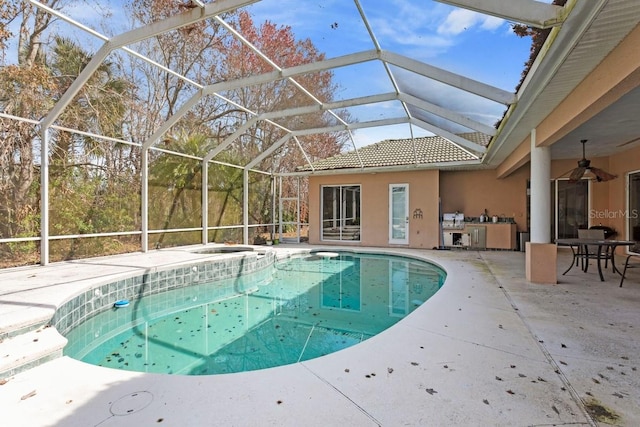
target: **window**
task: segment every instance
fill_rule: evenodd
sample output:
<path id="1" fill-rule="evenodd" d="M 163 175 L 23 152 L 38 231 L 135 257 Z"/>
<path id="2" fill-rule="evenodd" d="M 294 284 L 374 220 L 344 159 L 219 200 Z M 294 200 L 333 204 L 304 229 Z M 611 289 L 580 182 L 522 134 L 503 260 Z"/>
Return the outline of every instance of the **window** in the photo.
<path id="1" fill-rule="evenodd" d="M 630 252 L 639 253 L 640 255 L 640 171 L 636 171 L 628 174 L 628 204 L 627 211 L 625 212 L 627 220 L 627 227 L 629 239 L 638 242 L 635 246 L 630 248 Z"/>
<path id="2" fill-rule="evenodd" d="M 356 241 L 360 241 L 360 210 L 361 202 L 360 191 L 361 193 L 360 185 L 350 185 L 346 186 L 323 186 L 321 194 L 321 216 L 322 220 L 321 235 L 321 240 Z"/>

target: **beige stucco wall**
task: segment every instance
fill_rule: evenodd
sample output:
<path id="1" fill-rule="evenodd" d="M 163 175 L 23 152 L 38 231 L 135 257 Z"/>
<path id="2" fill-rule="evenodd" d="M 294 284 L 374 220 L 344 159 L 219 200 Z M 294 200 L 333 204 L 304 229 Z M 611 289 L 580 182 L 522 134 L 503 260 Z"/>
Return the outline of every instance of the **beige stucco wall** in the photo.
<path id="1" fill-rule="evenodd" d="M 520 168 L 505 179 L 496 179 L 496 170 L 464 171 L 442 171 L 440 177 L 440 194 L 442 201 L 443 212 L 461 212 L 470 217 L 479 217 L 486 210 L 490 216 L 496 215 L 515 218 L 518 231 L 526 231 L 526 182 L 529 177 L 529 170 L 528 165 Z"/>
<path id="2" fill-rule="evenodd" d="M 309 240 L 311 244 L 329 243 L 333 244 L 338 242 L 321 242 L 319 236 L 320 226 L 320 189 L 322 185 L 345 185 L 358 184 L 362 186 L 361 242 L 344 242 L 340 244 L 368 246 L 388 246 L 389 202 L 388 198 L 389 184 L 409 183 L 409 228 L 410 236 L 408 248 L 432 248 L 440 245 L 438 206 L 438 197 L 442 198 L 442 212 L 461 212 L 470 217 L 477 217 L 486 209 L 490 215 L 502 215 L 515 218 L 518 231 L 527 231 L 526 218 L 526 183 L 530 176 L 529 163 L 504 178 L 498 179 L 496 170 L 454 171 L 418 171 L 366 174 L 352 174 L 311 177 L 309 190 L 310 220 Z M 609 158 L 592 158 L 592 165 L 618 175 L 617 179 L 604 183 L 591 182 L 590 225 L 606 225 L 619 231 L 617 238 L 626 238 L 626 173 L 640 170 L 640 147 L 636 147 Z M 553 160 L 551 167 L 551 178 L 567 177 L 569 171 L 576 167 L 578 158 L 569 160 Z M 423 219 L 413 219 L 412 214 L 417 207 L 423 211 Z"/>
<path id="3" fill-rule="evenodd" d="M 640 171 L 640 146 L 639 146 L 610 157 L 609 162 L 611 172 L 617 174 L 618 178 L 608 183 L 609 192 L 608 196 L 607 211 L 593 212 L 599 217 L 598 222 L 603 217 L 602 222 L 607 221 L 608 225 L 619 231 L 617 238 L 625 239 L 630 237 L 626 225 L 627 215 L 640 215 L 640 212 L 627 212 L 627 191 L 626 186 L 628 172 Z"/>
<path id="4" fill-rule="evenodd" d="M 368 174 L 351 174 L 331 176 L 322 176 L 310 177 L 309 184 L 309 243 L 318 244 L 322 243 L 367 246 L 393 246 L 388 244 L 389 202 L 389 184 L 409 184 L 409 248 L 432 248 L 439 245 L 439 223 L 438 204 L 439 172 L 435 171 L 415 171 Z M 352 242 L 320 241 L 320 190 L 322 185 L 361 185 L 361 242 Z M 413 218 L 413 212 L 417 209 L 422 210 L 422 218 Z"/>

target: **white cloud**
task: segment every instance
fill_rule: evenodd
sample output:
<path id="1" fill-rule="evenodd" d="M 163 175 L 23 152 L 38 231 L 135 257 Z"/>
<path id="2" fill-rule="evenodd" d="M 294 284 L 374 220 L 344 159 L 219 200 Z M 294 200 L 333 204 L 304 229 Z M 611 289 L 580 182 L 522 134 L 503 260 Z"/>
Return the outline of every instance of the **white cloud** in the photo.
<path id="1" fill-rule="evenodd" d="M 445 35 L 457 35 L 472 28 L 477 26 L 484 30 L 494 30 L 501 26 L 505 21 L 502 19 L 485 15 L 472 11 L 464 9 L 455 9 L 449 13 L 445 20 L 438 28 L 438 34 Z"/>
<path id="2" fill-rule="evenodd" d="M 482 21 L 481 25 L 480 25 L 482 29 L 492 31 L 497 29 L 501 27 L 505 22 L 505 20 L 503 19 L 491 16 L 486 16 Z"/>

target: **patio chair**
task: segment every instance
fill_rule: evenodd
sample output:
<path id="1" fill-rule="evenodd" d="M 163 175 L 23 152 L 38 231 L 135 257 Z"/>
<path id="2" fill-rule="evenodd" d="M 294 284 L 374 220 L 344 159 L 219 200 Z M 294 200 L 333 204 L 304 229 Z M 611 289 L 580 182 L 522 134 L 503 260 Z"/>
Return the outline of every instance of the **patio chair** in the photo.
<path id="1" fill-rule="evenodd" d="M 582 260 L 582 267 L 584 272 L 587 272 L 590 259 L 600 259 L 605 261 L 605 268 L 607 268 L 609 258 L 610 260 L 613 255 L 606 246 L 598 255 L 598 252 L 600 248 L 598 245 L 584 245 L 579 248 L 579 255 Z M 605 240 L 605 230 L 599 229 L 578 229 L 578 239 L 584 239 Z"/>
<path id="2" fill-rule="evenodd" d="M 619 287 L 622 287 L 626 274 L 628 268 L 633 268 L 640 267 L 640 264 L 636 264 L 635 262 L 640 262 L 640 243 L 638 243 L 630 248 L 631 253 L 627 257 L 625 261 L 624 267 L 621 274 L 621 278 Z M 629 261 L 635 261 L 631 265 Z"/>

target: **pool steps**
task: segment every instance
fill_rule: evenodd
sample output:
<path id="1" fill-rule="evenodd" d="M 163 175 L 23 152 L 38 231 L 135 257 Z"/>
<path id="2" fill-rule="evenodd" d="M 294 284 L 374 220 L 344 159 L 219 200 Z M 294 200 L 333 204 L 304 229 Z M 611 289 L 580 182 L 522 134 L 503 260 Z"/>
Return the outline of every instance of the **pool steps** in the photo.
<path id="1" fill-rule="evenodd" d="M 52 327 L 40 327 L 40 328 L 18 335 L 6 338 L 2 342 L 2 353 L 0 356 L 0 380 L 7 378 L 53 359 L 60 358 L 63 354 L 63 349 L 67 342 L 67 339 L 60 335 L 56 329 Z"/>
<path id="2" fill-rule="evenodd" d="M 11 314 L 11 319 L 4 319 L 0 328 L 0 381 L 44 363 L 62 356 L 67 340 L 60 332 L 65 333 L 88 317 L 107 309 L 112 309 L 114 302 L 125 297 L 133 300 L 139 297 L 185 286 L 189 283 L 194 284 L 227 278 L 263 269 L 276 261 L 275 252 L 262 250 L 242 251 L 235 249 L 215 252 L 224 256 L 197 262 L 191 261 L 188 265 L 174 266 L 164 269 L 158 267 L 149 269 L 146 274 L 128 275 L 117 280 L 98 285 L 94 284 L 64 302 L 56 309 L 52 307 L 32 307 L 28 310 L 17 311 Z M 145 290 L 146 280 L 150 280 L 151 286 Z"/>

